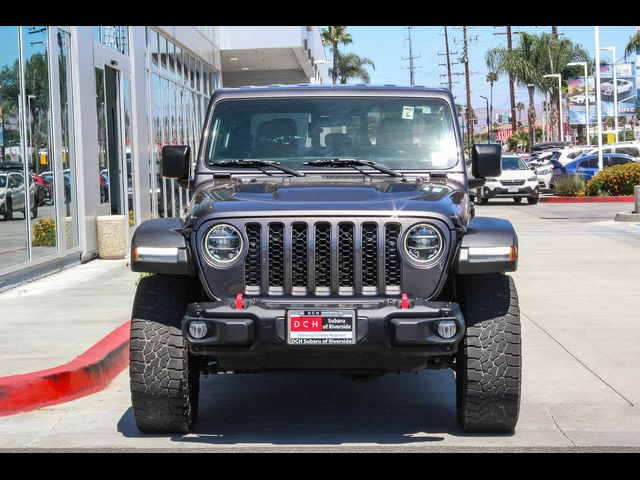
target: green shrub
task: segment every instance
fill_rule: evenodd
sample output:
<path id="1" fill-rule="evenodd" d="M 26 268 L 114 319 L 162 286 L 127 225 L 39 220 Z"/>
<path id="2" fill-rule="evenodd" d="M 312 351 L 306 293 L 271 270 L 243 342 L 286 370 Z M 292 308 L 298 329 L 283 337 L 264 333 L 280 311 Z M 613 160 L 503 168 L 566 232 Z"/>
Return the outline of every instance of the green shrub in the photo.
<path id="1" fill-rule="evenodd" d="M 599 172 L 590 179 L 585 186 L 584 193 L 587 196 L 610 196 L 633 195 L 634 185 L 640 185 L 640 161 L 626 164 L 609 167 Z"/>
<path id="2" fill-rule="evenodd" d="M 571 197 L 578 196 L 579 192 L 584 188 L 585 184 L 584 180 L 581 176 L 573 174 L 568 174 L 558 177 L 555 181 L 555 193 L 560 196 L 569 196 Z"/>
<path id="3" fill-rule="evenodd" d="M 56 245 L 56 228 L 55 221 L 50 218 L 42 217 L 33 227 L 33 235 L 32 246 L 52 247 Z"/>

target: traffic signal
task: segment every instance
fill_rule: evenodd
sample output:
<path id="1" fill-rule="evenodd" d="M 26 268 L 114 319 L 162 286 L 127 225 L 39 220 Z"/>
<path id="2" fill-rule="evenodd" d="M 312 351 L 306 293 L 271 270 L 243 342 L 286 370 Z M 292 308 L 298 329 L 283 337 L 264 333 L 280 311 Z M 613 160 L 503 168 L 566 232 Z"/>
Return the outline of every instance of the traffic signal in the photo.
<path id="1" fill-rule="evenodd" d="M 503 118 L 502 114 L 498 114 L 498 123 L 502 123 Z"/>

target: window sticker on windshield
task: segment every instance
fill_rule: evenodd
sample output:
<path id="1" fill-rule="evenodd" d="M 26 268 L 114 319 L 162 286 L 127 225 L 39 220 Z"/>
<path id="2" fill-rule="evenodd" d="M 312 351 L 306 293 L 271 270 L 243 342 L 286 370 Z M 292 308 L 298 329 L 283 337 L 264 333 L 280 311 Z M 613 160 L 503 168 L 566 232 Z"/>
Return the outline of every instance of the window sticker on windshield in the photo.
<path id="1" fill-rule="evenodd" d="M 437 153 L 432 153 L 431 158 L 431 160 L 432 166 L 437 167 L 446 167 L 448 164 L 447 159 L 444 153 L 440 152 L 435 152 Z"/>
<path id="2" fill-rule="evenodd" d="M 421 109 L 423 114 L 431 114 L 431 107 L 429 106 L 422 106 Z"/>
<path id="3" fill-rule="evenodd" d="M 413 120 L 414 116 L 414 107 L 412 106 L 404 106 L 403 108 L 402 115 L 402 119 L 404 119 Z"/>

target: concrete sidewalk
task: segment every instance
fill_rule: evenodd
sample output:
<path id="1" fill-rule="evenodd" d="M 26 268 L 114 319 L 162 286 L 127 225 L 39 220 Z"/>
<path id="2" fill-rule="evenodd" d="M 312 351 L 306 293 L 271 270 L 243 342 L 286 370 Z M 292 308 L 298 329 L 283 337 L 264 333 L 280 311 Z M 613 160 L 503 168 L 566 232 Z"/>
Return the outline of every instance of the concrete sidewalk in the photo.
<path id="1" fill-rule="evenodd" d="M 0 377 L 31 372 L 61 365 L 75 358 L 129 319 L 135 290 L 135 284 L 139 274 L 131 272 L 127 260 L 94 260 L 88 263 L 72 267 L 52 275 L 17 287 L 0 294 L 0 346 Z"/>

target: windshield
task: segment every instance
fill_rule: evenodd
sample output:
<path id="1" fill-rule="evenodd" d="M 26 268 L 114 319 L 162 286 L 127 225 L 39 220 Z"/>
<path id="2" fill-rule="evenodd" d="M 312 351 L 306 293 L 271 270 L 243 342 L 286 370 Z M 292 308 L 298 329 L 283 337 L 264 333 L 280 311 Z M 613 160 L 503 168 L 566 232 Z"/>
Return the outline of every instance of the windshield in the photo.
<path id="1" fill-rule="evenodd" d="M 525 162 L 521 158 L 517 157 L 504 156 L 502 159 L 502 170 L 527 170 L 529 169 Z"/>
<path id="2" fill-rule="evenodd" d="M 245 159 L 268 159 L 294 169 L 318 169 L 303 163 L 311 160 L 344 158 L 373 161 L 394 169 L 447 169 L 457 164 L 458 152 L 450 106 L 444 100 L 432 98 L 339 97 L 224 100 L 215 107 L 208 141 L 205 151 L 205 162 L 212 167 L 222 161 Z"/>

